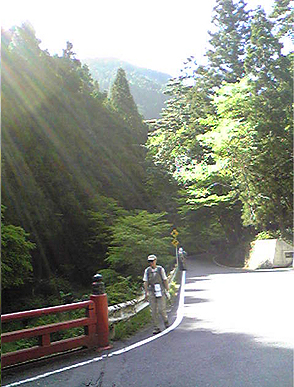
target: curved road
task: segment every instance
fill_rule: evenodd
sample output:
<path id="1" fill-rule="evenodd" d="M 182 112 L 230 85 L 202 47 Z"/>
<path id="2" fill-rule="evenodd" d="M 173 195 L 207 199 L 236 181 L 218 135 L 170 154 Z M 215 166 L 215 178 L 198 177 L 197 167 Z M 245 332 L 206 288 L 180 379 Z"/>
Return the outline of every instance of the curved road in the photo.
<path id="1" fill-rule="evenodd" d="M 17 386 L 15 385 L 50 387 L 91 387 L 237 387 L 293 387 L 293 371 L 294 325 L 292 309 L 293 303 L 293 270 L 285 269 L 250 272 L 218 266 L 204 259 L 189 258 L 188 269 L 182 290 L 177 322 L 171 327 L 169 332 L 153 339 L 151 326 L 124 343 L 119 343 L 104 356 L 98 353 L 88 353 L 65 359 L 43 361 L 35 366 L 15 368 L 4 372 L 2 386 Z M 170 314 L 171 323 L 175 321 L 176 312 L 172 310 Z M 143 340 L 152 336 L 152 342 Z M 130 348 L 134 342 L 139 343 Z"/>

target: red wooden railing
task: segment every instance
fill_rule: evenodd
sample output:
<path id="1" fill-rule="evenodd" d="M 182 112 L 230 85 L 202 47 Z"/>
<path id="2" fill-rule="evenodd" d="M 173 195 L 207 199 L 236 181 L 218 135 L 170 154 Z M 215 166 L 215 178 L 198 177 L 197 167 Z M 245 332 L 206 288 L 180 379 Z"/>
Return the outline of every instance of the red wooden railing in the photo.
<path id="1" fill-rule="evenodd" d="M 13 352 L 6 353 L 1 356 L 2 361 L 1 364 L 4 367 L 14 364 L 24 362 L 30 360 L 80 347 L 88 347 L 86 348 L 99 347 L 104 348 L 108 346 L 108 314 L 107 297 L 105 293 L 100 295 L 92 295 L 89 301 L 82 302 L 34 310 L 2 315 L 1 318 L 2 323 L 16 321 L 74 310 L 85 309 L 86 312 L 84 317 L 73 320 L 56 323 L 4 333 L 1 336 L 2 343 L 6 343 L 34 337 L 39 337 L 39 345 L 34 347 Z M 53 333 L 77 327 L 84 327 L 84 335 L 68 339 L 52 342 L 50 336 Z"/>

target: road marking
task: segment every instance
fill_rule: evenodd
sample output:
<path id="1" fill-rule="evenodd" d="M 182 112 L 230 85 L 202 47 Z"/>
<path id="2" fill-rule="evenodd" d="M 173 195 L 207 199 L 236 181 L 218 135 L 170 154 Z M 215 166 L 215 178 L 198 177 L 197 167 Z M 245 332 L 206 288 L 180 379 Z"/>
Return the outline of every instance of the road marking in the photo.
<path id="1" fill-rule="evenodd" d="M 172 325 L 162 332 L 154 336 L 152 336 L 129 346 L 113 352 L 82 362 L 75 364 L 53 371 L 42 374 L 34 377 L 4 385 L 3 387 L 12 387 L 17 386 L 45 378 L 49 376 L 87 365 L 93 363 L 125 353 L 158 339 L 163 336 L 167 334 L 177 328 L 181 322 L 183 318 L 184 312 L 184 291 L 186 276 L 186 272 L 182 270 L 181 286 L 180 293 L 178 310 L 176 319 Z"/>

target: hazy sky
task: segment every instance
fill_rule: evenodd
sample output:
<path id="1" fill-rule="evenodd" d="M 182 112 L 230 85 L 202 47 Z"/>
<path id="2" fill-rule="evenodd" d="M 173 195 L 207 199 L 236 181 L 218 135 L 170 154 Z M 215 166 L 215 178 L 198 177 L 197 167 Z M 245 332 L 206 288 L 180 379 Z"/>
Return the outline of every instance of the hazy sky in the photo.
<path id="1" fill-rule="evenodd" d="M 217 0 L 83 0 L 2 0 L 0 15 L 1 25 L 5 30 L 14 25 L 20 26 L 23 21 L 29 20 L 35 29 L 37 38 L 41 40 L 41 48 L 49 50 L 50 54 L 61 54 L 66 45 L 66 41 L 72 42 L 77 59 L 101 57 L 112 57 L 127 61 L 136 65 L 164 72 L 174 76 L 178 74 L 186 58 L 192 55 L 200 61 L 206 50 L 208 37 L 207 32 L 210 28 L 211 12 Z M 254 9 L 257 5 L 261 5 L 269 13 L 275 0 L 247 0 L 248 8 Z"/>

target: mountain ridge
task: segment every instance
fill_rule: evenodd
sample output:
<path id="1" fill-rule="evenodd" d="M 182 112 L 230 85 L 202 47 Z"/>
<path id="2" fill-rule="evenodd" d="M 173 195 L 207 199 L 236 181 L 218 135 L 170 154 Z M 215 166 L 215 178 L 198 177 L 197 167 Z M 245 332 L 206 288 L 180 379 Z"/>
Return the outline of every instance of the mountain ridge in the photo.
<path id="1" fill-rule="evenodd" d="M 99 85 L 101 91 L 105 91 L 109 94 L 111 86 L 113 83 L 118 69 L 123 68 L 126 72 L 131 92 L 138 107 L 140 114 L 142 114 L 145 119 L 159 118 L 162 108 L 163 108 L 168 97 L 163 93 L 168 80 L 172 78 L 169 74 L 146 68 L 137 66 L 125 61 L 115 58 L 108 57 L 104 58 L 87 58 L 80 60 L 89 67 L 90 72 L 94 80 L 98 81 Z"/>

